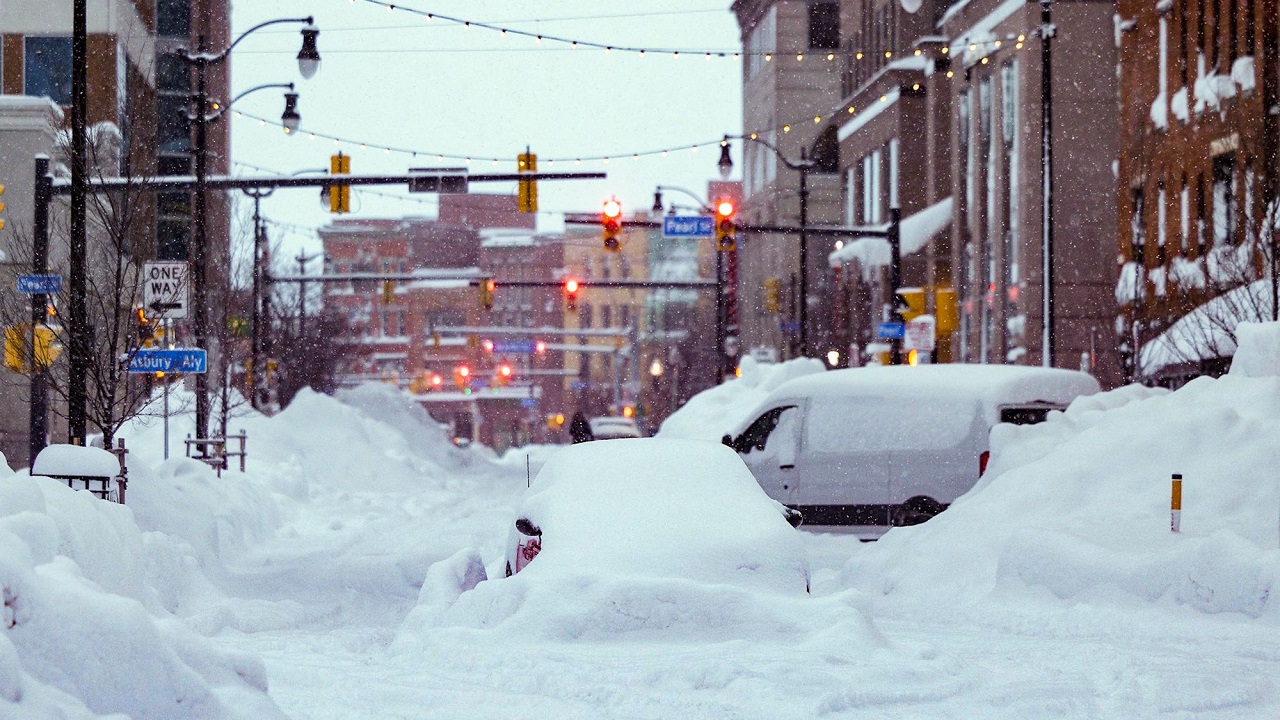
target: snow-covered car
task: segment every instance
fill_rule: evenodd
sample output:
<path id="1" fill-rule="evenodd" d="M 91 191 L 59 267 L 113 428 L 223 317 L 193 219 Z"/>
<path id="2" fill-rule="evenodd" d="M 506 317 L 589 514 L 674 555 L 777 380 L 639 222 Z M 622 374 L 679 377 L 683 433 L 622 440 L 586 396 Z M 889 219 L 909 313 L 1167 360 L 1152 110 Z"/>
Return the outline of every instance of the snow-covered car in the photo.
<path id="1" fill-rule="evenodd" d="M 999 422 L 1030 424 L 1044 420 L 1049 412 L 1064 409 L 1074 398 L 1099 392 L 1097 380 L 1083 372 L 1041 367 L 949 364 L 945 365 L 856 368 L 809 375 L 786 382 L 775 389 L 741 426 L 723 437 L 723 443 L 737 451 L 769 496 L 803 513 L 808 526 L 845 527 L 867 540 L 882 535 L 889 527 L 921 523 L 940 512 L 975 485 L 987 466 L 990 429 Z"/>
<path id="2" fill-rule="evenodd" d="M 635 421 L 629 418 L 614 416 L 602 416 L 590 419 L 589 423 L 592 433 L 593 439 L 598 440 L 625 438 L 639 438 L 644 436 Z"/>
<path id="3" fill-rule="evenodd" d="M 808 560 L 795 526 L 801 521 L 798 514 L 766 496 L 739 457 L 726 447 L 704 441 L 647 438 L 605 443 L 585 443 L 565 448 L 552 457 L 538 474 L 511 527 L 505 558 L 507 576 L 520 572 L 617 575 L 685 579 L 704 583 L 729 584 L 783 592 L 802 592 L 808 589 Z"/>

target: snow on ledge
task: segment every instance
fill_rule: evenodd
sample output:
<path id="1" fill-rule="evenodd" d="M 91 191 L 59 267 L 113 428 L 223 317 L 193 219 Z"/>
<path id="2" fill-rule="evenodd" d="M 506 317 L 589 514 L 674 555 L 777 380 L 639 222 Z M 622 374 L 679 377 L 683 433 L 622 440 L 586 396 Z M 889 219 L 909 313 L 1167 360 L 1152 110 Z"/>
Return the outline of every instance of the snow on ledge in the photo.
<path id="1" fill-rule="evenodd" d="M 940 232 L 950 225 L 953 200 L 950 196 L 903 220 L 900 227 L 901 253 L 907 255 L 920 251 Z M 862 237 L 850 242 L 840 249 L 827 256 L 831 267 L 839 267 L 856 259 L 864 269 L 888 266 L 890 262 L 890 248 L 886 239 L 879 237 Z"/>

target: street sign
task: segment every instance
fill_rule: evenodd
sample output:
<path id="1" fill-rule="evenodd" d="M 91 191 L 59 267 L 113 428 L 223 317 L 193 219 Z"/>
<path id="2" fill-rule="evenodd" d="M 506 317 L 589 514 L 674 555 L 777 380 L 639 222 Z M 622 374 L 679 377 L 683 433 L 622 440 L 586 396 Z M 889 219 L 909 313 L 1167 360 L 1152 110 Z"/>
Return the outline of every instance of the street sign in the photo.
<path id="1" fill-rule="evenodd" d="M 168 319 L 181 319 L 187 317 L 189 289 L 188 278 L 188 265 L 184 262 L 146 262 L 144 268 L 144 307 L 156 316 Z"/>
<path id="2" fill-rule="evenodd" d="M 780 331 L 786 334 L 794 334 L 799 332 L 800 326 L 799 321 L 784 320 L 779 323 L 780 327 Z"/>
<path id="3" fill-rule="evenodd" d="M 493 352 L 501 354 L 533 354 L 536 350 L 536 342 L 533 340 L 495 340 L 493 343 Z"/>
<path id="4" fill-rule="evenodd" d="M 17 289 L 20 294 L 57 294 L 61 292 L 62 286 L 62 277 L 58 275 L 49 275 L 19 275 L 17 279 Z"/>
<path id="5" fill-rule="evenodd" d="M 157 372 L 199 374 L 207 373 L 207 355 L 204 349 L 182 348 L 184 349 L 138 349 L 129 361 L 128 372 L 132 374 L 148 374 Z"/>
<path id="6" fill-rule="evenodd" d="M 882 322 L 877 325 L 877 338 L 882 339 L 901 339 L 905 337 L 905 323 L 901 322 Z"/>
<path id="7" fill-rule="evenodd" d="M 905 332 L 905 348 L 917 350 L 923 352 L 931 352 L 935 349 L 936 337 L 936 321 L 932 315 L 922 315 L 913 319 L 907 324 Z"/>
<path id="8" fill-rule="evenodd" d="M 714 235 L 715 220 L 710 216 L 664 216 L 662 230 L 662 237 L 670 239 L 711 239 Z"/>
<path id="9" fill-rule="evenodd" d="M 533 397 L 525 397 L 521 399 L 521 408 L 533 408 L 537 406 L 537 399 Z"/>

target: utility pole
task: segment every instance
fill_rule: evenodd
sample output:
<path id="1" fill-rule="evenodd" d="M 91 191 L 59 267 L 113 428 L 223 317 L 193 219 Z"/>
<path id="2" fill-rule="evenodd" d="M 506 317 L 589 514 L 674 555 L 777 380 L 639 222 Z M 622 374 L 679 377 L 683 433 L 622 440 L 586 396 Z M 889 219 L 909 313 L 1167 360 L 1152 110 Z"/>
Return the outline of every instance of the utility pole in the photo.
<path id="1" fill-rule="evenodd" d="M 799 259 L 800 266 L 799 277 L 799 347 L 801 357 L 809 357 L 808 339 L 808 277 L 809 273 L 808 260 L 807 226 L 808 222 L 807 206 L 809 193 L 807 186 L 807 175 L 813 164 L 808 158 L 806 148 L 802 146 L 798 168 L 800 176 L 799 198 L 800 202 Z"/>
<path id="2" fill-rule="evenodd" d="M 900 208 L 893 207 L 889 209 L 890 219 L 887 238 L 890 247 L 890 300 L 893 310 L 891 319 L 895 319 L 899 322 L 903 321 L 901 304 L 902 300 L 898 293 L 901 287 L 901 275 Z M 903 338 L 894 336 L 891 340 L 891 351 L 890 364 L 895 365 L 902 365 Z"/>
<path id="3" fill-rule="evenodd" d="M 1046 367 L 1054 367 L 1055 338 L 1054 253 L 1052 133 L 1052 38 L 1056 32 L 1051 22 L 1051 0 L 1040 0 L 1042 53 L 1041 80 L 1042 162 L 1042 281 L 1043 288 L 1042 365 Z"/>
<path id="4" fill-rule="evenodd" d="M 68 329 L 70 335 L 68 389 L 68 443 L 76 445 L 85 445 L 87 432 L 87 384 L 89 353 L 86 292 L 87 288 L 86 264 L 87 244 L 86 210 L 87 180 L 86 126 L 87 122 L 87 0 L 74 0 L 72 40 L 71 156 L 72 174 L 71 201 L 71 232 L 69 254 L 69 297 Z"/>
<path id="5" fill-rule="evenodd" d="M 307 283 L 306 279 L 299 282 L 299 315 L 298 332 L 300 338 L 305 338 L 306 304 Z M 321 256 L 321 252 L 307 256 L 304 252 L 300 251 L 298 256 L 294 259 L 298 262 L 299 270 L 299 276 L 306 276 L 306 263 L 313 259 Z"/>
<path id="6" fill-rule="evenodd" d="M 254 207 L 253 221 L 254 225 L 254 234 L 252 276 L 252 303 L 251 356 L 247 377 L 247 388 L 252 408 L 261 409 L 258 397 L 258 379 L 261 375 L 264 338 L 263 322 L 270 322 L 266 313 L 263 289 L 263 256 L 266 238 L 265 228 L 260 212 L 260 201 L 271 194 L 272 189 L 247 189 L 243 191 L 253 199 Z"/>

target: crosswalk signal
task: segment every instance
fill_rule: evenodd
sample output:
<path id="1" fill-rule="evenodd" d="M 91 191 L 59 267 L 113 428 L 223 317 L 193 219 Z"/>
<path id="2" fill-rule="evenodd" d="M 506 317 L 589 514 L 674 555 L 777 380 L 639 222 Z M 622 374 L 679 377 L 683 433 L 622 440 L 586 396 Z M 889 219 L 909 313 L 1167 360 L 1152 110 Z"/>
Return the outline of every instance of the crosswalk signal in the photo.
<path id="1" fill-rule="evenodd" d="M 5 189 L 5 185 L 0 183 L 0 197 L 2 197 L 4 193 Z M 5 205 L 2 199 L 0 199 L 0 213 L 5 209 Z M 4 218 L 0 218 L 0 229 L 4 229 L 5 223 Z"/>
<path id="2" fill-rule="evenodd" d="M 619 201 L 614 197 L 604 203 L 601 215 L 604 248 L 609 251 L 614 252 L 620 251 L 620 241 L 622 208 Z"/>
<path id="3" fill-rule="evenodd" d="M 150 347 L 153 333 L 150 323 L 142 306 L 135 308 L 136 331 L 137 339 L 141 347 Z"/>
<path id="4" fill-rule="evenodd" d="M 538 208 L 537 199 L 537 181 L 533 179 L 518 180 L 518 210 L 522 213 L 536 213 Z M 531 153 L 527 147 L 526 152 L 518 155 L 517 168 L 517 173 L 535 173 L 537 169 L 537 155 Z"/>
<path id="5" fill-rule="evenodd" d="M 779 278 L 771 277 L 764 279 L 764 303 L 765 311 L 770 314 L 777 314 L 780 308 L 781 292 L 781 282 Z"/>
<path id="6" fill-rule="evenodd" d="M 564 290 L 566 302 L 566 306 L 568 310 L 577 310 L 577 297 L 580 287 L 579 282 L 575 279 L 570 278 L 564 281 Z"/>
<path id="7" fill-rule="evenodd" d="M 331 213 L 341 214 L 350 212 L 350 185 L 330 185 L 328 189 L 329 195 L 329 207 Z M 350 174 L 350 157 L 340 153 L 332 156 L 330 170 L 331 175 Z"/>
<path id="8" fill-rule="evenodd" d="M 496 288 L 496 284 L 494 278 L 482 278 L 478 283 L 480 303 L 484 310 L 488 311 L 493 309 L 494 302 L 494 292 Z"/>
<path id="9" fill-rule="evenodd" d="M 723 252 L 734 251 L 736 244 L 736 226 L 734 220 L 735 207 L 732 201 L 723 199 L 715 205 L 715 234 L 717 242 L 717 250 Z"/>

